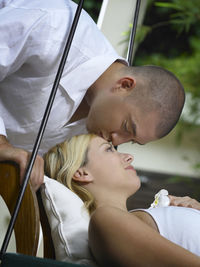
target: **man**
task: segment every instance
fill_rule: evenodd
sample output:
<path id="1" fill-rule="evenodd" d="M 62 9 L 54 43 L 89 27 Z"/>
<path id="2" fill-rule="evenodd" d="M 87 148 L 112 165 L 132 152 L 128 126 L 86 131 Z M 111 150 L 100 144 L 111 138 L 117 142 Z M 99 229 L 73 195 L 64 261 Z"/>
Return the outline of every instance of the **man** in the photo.
<path id="1" fill-rule="evenodd" d="M 176 123 L 180 115 L 184 101 L 184 91 L 179 81 L 170 73 L 158 67 L 128 67 L 124 59 L 119 57 L 89 16 L 83 11 L 81 15 L 51 113 L 40 148 L 40 156 L 52 146 L 75 134 L 83 133 L 87 131 L 94 132 L 117 145 L 131 140 L 138 143 L 143 144 L 157 139 L 167 134 Z M 0 160 L 12 160 L 19 163 L 22 178 L 29 155 L 28 151 L 32 150 L 54 80 L 68 33 L 77 7 L 71 0 L 36 0 L 32 1 L 20 0 L 1 0 L 0 5 L 0 97 Z M 43 159 L 38 155 L 31 176 L 32 184 L 36 190 L 43 180 Z"/>

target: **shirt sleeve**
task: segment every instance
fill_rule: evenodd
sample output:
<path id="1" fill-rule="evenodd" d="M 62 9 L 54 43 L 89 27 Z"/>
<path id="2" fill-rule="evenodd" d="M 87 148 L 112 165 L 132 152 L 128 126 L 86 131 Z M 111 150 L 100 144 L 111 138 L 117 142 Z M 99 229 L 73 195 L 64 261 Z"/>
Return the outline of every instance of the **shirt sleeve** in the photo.
<path id="1" fill-rule="evenodd" d="M 48 67 L 48 62 L 45 61 L 47 57 L 45 53 L 47 49 L 45 45 L 47 37 L 51 28 L 44 25 L 48 25 L 49 19 L 47 12 L 37 9 L 38 10 L 31 9 L 33 10 L 22 8 L 17 8 L 13 6 L 7 6 L 0 9 L 0 79 L 0 92 L 4 89 L 7 81 L 10 82 L 9 78 L 12 74 L 17 75 L 21 75 L 21 69 L 22 65 L 26 70 L 30 72 L 30 76 L 35 74 L 39 77 L 43 75 L 39 71 L 44 72 L 41 66 L 46 64 Z M 0 107 L 0 135 L 7 136 L 6 131 L 6 124 Z M 47 34 L 43 37 L 41 31 L 43 31 Z M 47 67 L 45 70 L 50 71 Z M 13 84 L 14 88 L 17 84 Z M 26 77 L 26 72 L 23 76 Z M 1 99 L 1 93 L 0 94 Z"/>
<path id="2" fill-rule="evenodd" d="M 0 9 L 0 15 L 1 19 L 0 28 L 0 82 L 13 73 L 19 70 L 22 65 L 26 63 L 29 64 L 29 60 L 40 60 L 41 49 L 45 50 L 44 44 L 44 40 L 43 36 L 42 31 L 45 31 L 48 36 L 48 29 L 45 25 L 48 21 L 48 17 L 46 12 L 42 10 L 33 10 L 22 8 L 16 8 L 12 6 L 8 6 L 8 7 Z"/>
<path id="3" fill-rule="evenodd" d="M 2 118 L 0 116 L 0 135 L 3 135 L 7 137 L 7 136 L 4 123 Z"/>

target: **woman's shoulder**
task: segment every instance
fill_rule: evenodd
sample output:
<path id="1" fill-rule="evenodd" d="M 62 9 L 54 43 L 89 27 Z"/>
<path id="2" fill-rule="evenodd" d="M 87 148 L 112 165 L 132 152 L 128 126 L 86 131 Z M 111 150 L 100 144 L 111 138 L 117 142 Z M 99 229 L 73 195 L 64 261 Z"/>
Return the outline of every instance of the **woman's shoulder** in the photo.
<path id="1" fill-rule="evenodd" d="M 94 227 L 97 229 L 106 229 L 115 227 L 118 228 L 128 226 L 129 224 L 132 226 L 136 224 L 136 225 L 141 223 L 141 219 L 125 210 L 116 207 L 110 206 L 105 206 L 97 208 L 93 213 L 92 213 L 90 221 L 90 227 L 96 226 Z"/>
<path id="2" fill-rule="evenodd" d="M 144 222 L 152 228 L 159 232 L 158 226 L 155 220 L 151 214 L 144 209 L 140 209 L 138 210 L 134 210 L 130 211 L 130 214 L 134 215 L 140 219 L 140 220 Z"/>
<path id="3" fill-rule="evenodd" d="M 119 216 L 124 215 L 129 212 L 127 212 L 121 209 L 111 206 L 100 206 L 102 207 L 98 207 L 91 215 L 91 217 L 90 221 L 93 222 L 98 221 L 100 218 L 100 221 L 103 217 L 105 220 L 113 217 L 114 216 Z"/>
<path id="4" fill-rule="evenodd" d="M 144 240 L 143 229 L 146 224 L 141 221 L 137 216 L 131 215 L 128 211 L 113 207 L 108 206 L 106 207 L 101 207 L 95 210 L 92 215 L 89 226 L 89 245 L 98 262 L 105 266 L 134 266 L 132 265 L 123 264 L 119 265 L 118 262 L 118 258 L 120 254 L 127 253 L 127 247 L 130 248 L 136 244 L 136 241 L 141 239 Z M 132 256 L 132 248 L 130 254 Z M 124 252 L 121 251 L 123 247 Z"/>

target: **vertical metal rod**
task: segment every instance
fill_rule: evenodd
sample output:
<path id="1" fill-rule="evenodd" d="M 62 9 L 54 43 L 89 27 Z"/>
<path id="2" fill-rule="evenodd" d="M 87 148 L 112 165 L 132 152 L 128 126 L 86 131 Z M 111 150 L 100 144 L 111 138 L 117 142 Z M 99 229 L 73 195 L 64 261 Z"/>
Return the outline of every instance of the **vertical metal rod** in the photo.
<path id="1" fill-rule="evenodd" d="M 137 25 L 139 12 L 141 0 L 137 0 L 135 9 L 134 16 L 133 25 L 131 31 L 129 42 L 127 54 L 127 58 L 126 58 L 130 66 L 132 63 L 133 53 L 133 49 L 135 37 Z"/>
<path id="2" fill-rule="evenodd" d="M 128 62 L 130 66 L 132 64 L 133 52 L 133 48 L 134 44 L 135 36 L 137 25 L 138 18 L 140 6 L 141 0 L 137 0 L 136 4 L 136 8 L 135 8 L 133 24 L 130 35 L 128 49 L 127 53 L 127 57 L 126 59 Z M 118 147 L 119 146 L 115 146 L 116 151 Z"/>
<path id="3" fill-rule="evenodd" d="M 25 174 L 22 186 L 16 203 L 15 208 L 10 221 L 0 252 L 0 259 L 2 259 L 4 253 L 6 252 L 9 241 L 14 227 L 21 203 L 24 195 L 27 184 L 35 161 L 38 151 L 44 132 L 49 116 L 55 97 L 60 80 L 63 72 L 66 61 L 71 45 L 74 35 L 78 22 L 83 5 L 84 0 L 80 0 L 78 5 L 76 11 L 71 28 L 65 47 L 63 53 L 58 69 L 52 89 L 50 95 L 45 111 L 36 140 L 33 149 L 27 168 Z"/>

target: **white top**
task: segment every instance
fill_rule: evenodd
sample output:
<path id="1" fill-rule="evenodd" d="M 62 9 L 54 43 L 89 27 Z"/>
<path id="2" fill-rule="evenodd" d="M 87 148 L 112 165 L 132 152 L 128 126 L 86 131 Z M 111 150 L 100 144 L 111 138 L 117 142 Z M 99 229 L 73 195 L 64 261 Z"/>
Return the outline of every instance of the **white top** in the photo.
<path id="1" fill-rule="evenodd" d="M 151 215 L 157 225 L 160 234 L 169 240 L 179 245 L 197 255 L 200 256 L 200 211 L 195 209 L 189 208 L 180 207 L 172 206 L 167 207 L 163 207 L 144 209 L 140 209 L 146 212 Z"/>
<path id="2" fill-rule="evenodd" d="M 32 1 L 22 0 L 0 0 L 0 117 L 0 134 L 7 135 L 10 142 L 14 145 L 28 150 L 32 150 L 55 77 L 63 50 L 70 28 L 77 5 L 69 0 L 36 0 Z M 82 11 L 63 74 L 41 146 L 40 153 L 41 154 L 57 143 L 61 142 L 72 135 L 86 132 L 84 120 L 67 125 L 68 122 L 81 102 L 87 90 L 108 67 L 116 60 L 120 58 L 99 30 L 96 25 L 86 12 Z"/>

